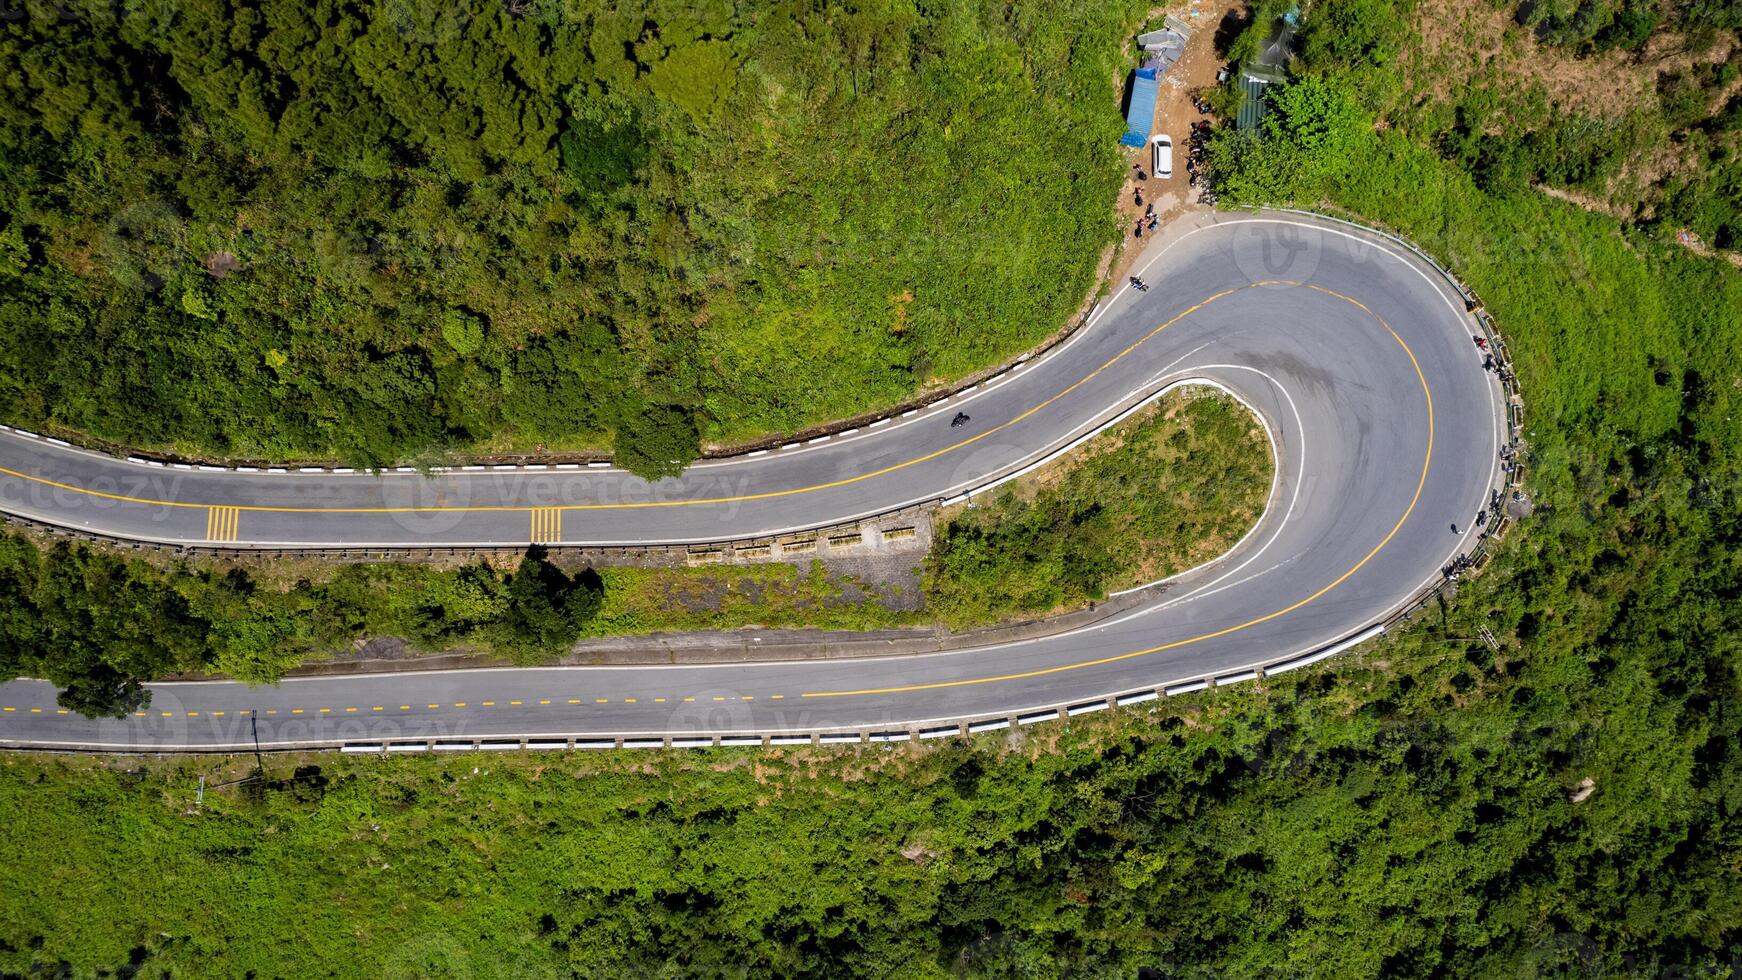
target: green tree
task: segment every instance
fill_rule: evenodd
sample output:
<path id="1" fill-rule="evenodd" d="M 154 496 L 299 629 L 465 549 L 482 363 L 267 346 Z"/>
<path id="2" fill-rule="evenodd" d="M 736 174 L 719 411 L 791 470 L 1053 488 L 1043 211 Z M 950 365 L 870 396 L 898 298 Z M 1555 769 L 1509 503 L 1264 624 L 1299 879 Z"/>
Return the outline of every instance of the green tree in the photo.
<path id="1" fill-rule="evenodd" d="M 615 435 L 614 459 L 618 465 L 649 481 L 680 474 L 701 453 L 700 434 L 695 417 L 689 410 L 676 406 L 661 405 L 647 407 L 642 411 L 627 416 L 619 422 Z"/>
<path id="2" fill-rule="evenodd" d="M 498 630 L 500 646 L 526 654 L 544 655 L 561 651 L 578 639 L 587 625 L 598 612 L 602 596 L 602 588 L 596 575 L 587 573 L 571 577 L 550 563 L 546 549 L 535 546 L 529 550 L 508 579 L 506 611 Z"/>

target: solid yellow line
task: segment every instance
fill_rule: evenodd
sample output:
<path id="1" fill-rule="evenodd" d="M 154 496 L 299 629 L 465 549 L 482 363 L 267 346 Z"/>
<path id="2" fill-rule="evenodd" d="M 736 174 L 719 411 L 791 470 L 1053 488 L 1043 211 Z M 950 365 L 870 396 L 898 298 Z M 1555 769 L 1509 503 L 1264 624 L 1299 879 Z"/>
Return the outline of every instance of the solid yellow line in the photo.
<path id="1" fill-rule="evenodd" d="M 550 509 L 558 511 L 637 509 L 718 505 L 795 496 L 858 483 L 923 463 L 989 438 L 1032 417 L 1082 387 L 1173 324 L 1216 301 L 1247 289 L 1275 285 L 1300 286 L 1296 281 L 1267 280 L 1225 290 L 1200 301 L 1161 324 L 1073 384 L 1012 419 L 931 453 L 863 474 L 811 486 L 726 497 L 685 500 L 559 505 Z M 514 512 L 536 510 L 525 506 L 493 505 L 450 507 L 343 507 L 331 508 L 252 505 L 238 505 L 235 509 L 254 512 L 348 514 Z M 1 467 L 0 474 L 38 484 L 114 501 L 164 507 L 198 507 L 210 505 L 136 497 L 99 491 L 54 481 Z"/>
<path id="2" fill-rule="evenodd" d="M 958 687 L 1026 679 L 1098 666 L 1144 656 L 1231 634 L 1288 614 L 1320 598 L 1354 574 L 1386 546 L 1411 515 L 1424 489 L 1432 457 L 1435 437 L 1434 409 L 1431 391 L 1413 351 L 1383 318 L 1355 299 L 1320 286 L 1305 284 L 1310 288 L 1349 302 L 1374 318 L 1394 339 L 1408 356 L 1425 396 L 1428 412 L 1427 445 L 1418 485 L 1405 512 L 1378 544 L 1352 567 L 1323 588 L 1290 606 L 1227 628 L 1148 648 L 1112 656 L 1017 673 L 883 688 L 805 693 L 803 697 L 837 697 L 879 695 Z"/>

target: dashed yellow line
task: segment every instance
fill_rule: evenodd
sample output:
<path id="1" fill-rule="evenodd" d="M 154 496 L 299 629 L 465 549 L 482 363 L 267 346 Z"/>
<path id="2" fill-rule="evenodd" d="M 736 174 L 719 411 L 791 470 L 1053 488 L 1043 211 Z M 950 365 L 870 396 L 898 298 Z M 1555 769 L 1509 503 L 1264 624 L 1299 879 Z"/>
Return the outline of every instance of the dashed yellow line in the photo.
<path id="1" fill-rule="evenodd" d="M 706 499 L 563 505 L 558 507 L 534 508 L 505 506 L 321 508 L 317 507 L 219 506 L 124 496 L 61 483 L 4 468 L 0 473 L 30 482 L 109 500 L 170 507 L 207 507 L 207 540 L 228 541 L 237 539 L 240 511 L 310 513 L 498 512 L 529 511 L 533 541 L 560 541 L 562 510 L 597 510 L 718 505 L 799 495 L 858 483 L 923 463 L 990 438 L 1048 408 L 1103 373 L 1169 327 L 1206 306 L 1235 293 L 1257 287 L 1283 285 L 1307 288 L 1348 302 L 1372 316 L 1404 350 L 1414 368 L 1428 404 L 1427 445 L 1418 486 L 1402 517 L 1373 549 L 1334 581 L 1294 604 L 1228 628 L 1124 654 L 1017 673 L 893 687 L 804 693 L 801 697 L 839 697 L 879 695 L 1019 680 L 1121 661 L 1224 636 L 1288 614 L 1320 598 L 1353 575 L 1390 542 L 1410 516 L 1423 491 L 1432 458 L 1435 424 L 1431 391 L 1413 351 L 1384 319 L 1356 299 L 1321 286 L 1284 280 L 1265 280 L 1219 292 L 1185 309 L 1140 338 L 1077 381 L 1011 419 L 936 451 L 873 471 L 820 484 L 783 490 Z"/>
<path id="2" fill-rule="evenodd" d="M 243 716 L 255 714 L 257 709 L 207 709 L 179 712 L 187 717 L 227 717 L 228 710 Z M 292 715 L 304 715 L 312 710 L 318 715 L 335 714 L 335 709 L 328 707 L 307 708 L 297 707 L 281 709 L 258 709 L 260 713 L 275 717 L 282 709 Z M 481 707 L 495 707 L 503 703 L 495 700 L 481 700 L 476 702 L 460 701 L 451 703 L 451 708 L 464 709 L 474 705 Z M 11 713 L 22 711 L 33 714 L 44 714 L 46 709 L 39 707 L 0 706 L 0 711 Z M 751 701 L 756 699 L 758 695 L 742 695 L 734 697 L 713 696 L 712 700 L 719 703 L 732 700 Z M 621 697 L 615 703 L 637 704 L 645 700 L 637 697 Z M 550 698 L 535 699 L 538 706 L 551 706 L 557 702 Z M 562 701 L 568 705 L 581 705 L 588 702 L 579 698 L 569 698 Z M 614 704 L 612 698 L 592 698 L 592 704 Z M 363 709 L 357 706 L 347 706 L 341 710 L 348 714 L 360 713 Z M 506 701 L 507 706 L 525 706 L 528 702 L 519 699 Z M 444 708 L 444 703 L 427 703 L 426 710 L 438 710 Z M 650 700 L 662 705 L 673 699 L 668 697 L 656 697 Z M 414 704 L 402 704 L 397 707 L 401 711 L 414 711 Z M 174 717 L 179 713 L 171 711 L 159 711 L 160 716 L 166 718 Z M 53 713 L 66 716 L 71 713 L 67 708 L 55 708 Z M 377 705 L 367 708 L 373 713 L 387 710 L 385 706 Z M 134 717 L 148 717 L 150 712 L 140 710 L 132 713 Z M 785 694 L 764 695 L 773 701 L 785 698 Z M 697 701 L 697 696 L 681 697 L 682 702 L 691 703 Z"/>

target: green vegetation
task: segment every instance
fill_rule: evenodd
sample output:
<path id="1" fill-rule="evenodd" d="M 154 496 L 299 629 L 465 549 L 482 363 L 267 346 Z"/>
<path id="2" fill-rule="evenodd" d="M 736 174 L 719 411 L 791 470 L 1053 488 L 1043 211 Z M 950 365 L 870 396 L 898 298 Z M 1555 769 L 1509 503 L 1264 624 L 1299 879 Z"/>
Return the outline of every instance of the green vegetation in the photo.
<path id="1" fill-rule="evenodd" d="M 927 606 L 942 622 L 960 628 L 994 622 L 1020 614 L 1032 616 L 1100 600 L 1110 591 L 1153 581 L 1211 559 L 1228 548 L 1257 521 L 1268 495 L 1272 468 L 1267 440 L 1249 412 L 1226 396 L 1188 398 L 1177 393 L 1082 449 L 1078 458 L 1007 486 L 990 503 L 963 510 L 941 526 L 926 568 Z"/>
<path id="2" fill-rule="evenodd" d="M 1630 948 L 1640 970 L 1734 961 L 1742 924 L 1733 854 L 1742 835 L 1734 801 L 1742 786 L 1742 607 L 1734 600 L 1742 586 L 1742 394 L 1742 279 L 1729 264 L 1668 244 L 1651 222 L 1628 225 L 1551 198 L 1447 148 L 1418 103 L 1388 103 L 1369 63 L 1308 45 L 1295 84 L 1279 92 L 1262 144 L 1223 134 L 1214 150 L 1218 182 L 1230 201 L 1288 201 L 1338 207 L 1394 227 L 1446 261 L 1480 294 L 1505 331 L 1529 408 L 1526 467 L 1538 512 L 1455 602 L 1385 652 L 1398 675 L 1388 691 L 1328 695 L 1302 730 L 1286 717 L 1262 725 L 1264 736 L 1292 743 L 1304 731 L 1332 730 L 1339 705 L 1376 723 L 1372 752 L 1395 752 L 1396 770 L 1376 760 L 1350 771 L 1343 784 L 1352 816 L 1431 801 L 1465 779 L 1491 780 L 1473 804 L 1478 824 L 1452 835 L 1452 846 L 1494 906 L 1463 929 L 1397 950 L 1386 973 L 1470 972 L 1449 966 L 1515 929 L 1535 930 L 1536 942 L 1508 954 L 1545 972 L 1616 969 Z M 1418 846 L 1419 819 L 1401 814 L 1385 832 L 1352 831 L 1337 818 L 1299 825 L 1298 840 L 1345 855 L 1330 866 L 1346 867 L 1369 847 L 1405 849 L 1384 880 L 1416 880 L 1436 866 L 1434 846 Z M 1406 28 L 1408 8 L 1334 0 L 1314 7 L 1312 18 L 1341 13 L 1370 38 L 1398 37 Z M 1560 821 L 1556 787 L 1588 777 L 1613 790 L 1612 810 Z M 1266 881 L 1313 865 L 1263 850 Z M 1363 889 L 1332 886 L 1319 911 L 1366 901 Z M 1468 639 L 1484 625 L 1502 638 L 1499 655 Z M 1467 902 L 1469 891 L 1428 887 L 1435 901 Z M 1462 746 L 1491 739 L 1511 742 L 1466 756 Z M 1542 905 L 1509 907 L 1528 894 Z"/>
<path id="3" fill-rule="evenodd" d="M 1305 125 L 1324 132 L 1383 121 L 1472 175 L 1482 190 L 1503 198 L 1539 185 L 1593 204 L 1668 242 L 1686 233 L 1699 243 L 1722 250 L 1742 248 L 1742 31 L 1742 3 L 1623 0 L 1496 3 L 1513 15 L 1496 19 L 1490 5 L 1454 0 L 1435 5 L 1385 0 L 1330 0 L 1312 4 L 1302 24 L 1296 86 L 1278 93 L 1279 125 Z M 1274 158 L 1231 142 L 1224 150 L 1263 158 L 1221 168 L 1231 181 L 1254 180 L 1258 186 L 1230 188 L 1244 199 L 1279 200 Z M 1321 152 L 1348 153 L 1352 147 L 1335 140 L 1307 145 L 1295 165 L 1335 173 L 1342 164 L 1318 159 Z M 1289 4 L 1264 3 L 1258 21 L 1265 26 Z M 1304 200 L 1320 197 L 1309 181 L 1294 185 Z M 1260 27 L 1241 39 L 1235 49 L 1249 52 Z M 1435 25 L 1433 41 L 1424 38 L 1423 24 Z"/>
<path id="4" fill-rule="evenodd" d="M 13 817 L 0 844 L 9 900 L 0 904 L 0 965 L 13 970 L 178 968 L 185 972 L 477 974 L 1078 975 L 1246 976 L 1271 971 L 1333 977 L 1735 975 L 1742 950 L 1742 453 L 1742 279 L 1730 264 L 1675 246 L 1646 218 L 1629 222 L 1552 199 L 1448 146 L 1423 105 L 1378 86 L 1371 66 L 1411 33 L 1408 10 L 1380 0 L 1320 0 L 1305 11 L 1306 56 L 1263 144 L 1219 143 L 1215 155 L 1225 200 L 1286 200 L 1346 208 L 1408 234 L 1471 282 L 1506 331 L 1529 406 L 1526 469 L 1538 507 L 1485 570 L 1411 628 L 1325 669 L 1165 703 L 1153 713 L 1079 719 L 954 748 L 467 759 L 319 759 L 299 773 L 275 762 L 265 782 L 208 793 L 205 812 L 188 814 L 198 774 L 243 775 L 245 762 L 9 759 L 0 765 L 0 809 Z M 667 76 L 657 89 L 704 115 L 712 93 Z M 1675 20 L 1730 17 L 1722 2 L 1650 8 Z M 575 167 L 608 168 L 635 156 L 625 143 L 576 159 Z M 1612 24 L 1631 7 L 1591 4 L 1556 15 Z M 721 57 L 705 48 L 679 64 Z"/>
<path id="5" fill-rule="evenodd" d="M 162 566 L 87 546 L 62 543 L 43 551 L 23 535 L 0 536 L 0 677 L 41 676 L 62 687 L 61 704 L 90 716 L 118 715 L 148 703 L 142 682 L 177 672 L 215 670 L 249 682 L 272 681 L 305 659 L 329 656 L 334 649 L 362 635 L 397 635 L 426 650 L 469 644 L 522 661 L 541 660 L 566 649 L 589 627 L 600 608 L 603 582 L 589 571 L 574 577 L 556 568 L 537 547 L 505 574 L 479 562 L 447 572 L 409 564 L 348 565 L 276 587 L 241 567 L 185 562 Z"/>
<path id="6" fill-rule="evenodd" d="M 923 613 L 902 611 L 898 586 L 866 582 L 844 574 L 831 574 L 822 561 L 812 561 L 807 568 L 784 563 L 675 569 L 618 567 L 599 570 L 606 587 L 605 600 L 593 630 L 598 635 L 629 635 L 657 632 L 686 632 L 736 629 L 751 625 L 769 628 L 803 628 L 841 630 L 867 630 L 925 624 Z"/>
<path id="7" fill-rule="evenodd" d="M 94 760 L 15 756 L 0 763 L 0 809 L 12 816 L 0 847 L 10 901 L 0 904 L 0 969 L 122 967 L 222 975 L 344 972 L 375 976 L 1132 976 L 1144 966 L 1182 977 L 1281 974 L 1325 977 L 1719 975 L 1741 954 L 1742 891 L 1734 856 L 1742 837 L 1731 801 L 1742 788 L 1734 747 L 1703 714 L 1734 715 L 1734 699 L 1694 712 L 1665 708 L 1710 687 L 1696 672 L 1650 677 L 1629 657 L 1598 676 L 1577 657 L 1541 662 L 1542 643 L 1487 658 L 1447 639 L 1482 619 L 1457 615 L 1356 662 L 1130 712 L 979 738 L 971 746 L 422 758 L 269 758 L 265 781 L 212 789 L 251 772 L 252 759 Z M 1496 576 L 1472 598 L 1477 609 L 1507 586 Z M 209 778 L 203 810 L 192 807 L 199 775 Z M 1576 805 L 1568 798 L 1589 777 L 1595 792 Z"/>
<path id="8" fill-rule="evenodd" d="M 607 446 L 645 474 L 670 473 L 694 457 L 702 442 L 791 429 L 892 403 L 931 383 L 988 366 L 1057 330 L 1089 291 L 1100 252 L 1115 239 L 1110 201 L 1121 178 L 1114 79 L 1125 59 L 1120 39 L 1141 8 L 1092 0 L 842 8 L 813 3 L 621 7 L 598 3 L 450 5 L 385 0 L 179 0 L 150 6 L 24 5 L 0 21 L 0 408 L 8 422 L 226 457 L 334 456 L 373 466 L 447 448 Z"/>
<path id="9" fill-rule="evenodd" d="M 1116 587 L 1168 573 L 1219 553 L 1255 520 L 1266 492 L 1268 448 L 1245 411 L 1226 399 L 1169 397 L 1163 414 L 1127 422 L 1075 463 L 1043 470 L 992 505 L 950 522 L 922 585 L 863 581 L 821 563 L 563 570 L 540 548 L 505 570 L 480 562 L 449 570 L 411 564 L 234 563 L 207 559 L 154 560 L 82 544 L 58 543 L 45 549 L 27 535 L 0 535 L 0 677 L 41 676 L 62 687 L 61 704 L 91 716 L 119 714 L 142 706 L 145 681 L 179 672 L 217 671 L 250 682 L 271 682 L 301 663 L 328 658 L 361 638 L 400 637 L 419 653 L 466 649 L 528 663 L 547 662 L 584 638 L 759 627 L 864 630 L 942 622 L 959 629 L 990 625 L 1012 615 L 1080 605 Z M 1050 481 L 1036 494 L 1027 489 L 1034 480 Z"/>

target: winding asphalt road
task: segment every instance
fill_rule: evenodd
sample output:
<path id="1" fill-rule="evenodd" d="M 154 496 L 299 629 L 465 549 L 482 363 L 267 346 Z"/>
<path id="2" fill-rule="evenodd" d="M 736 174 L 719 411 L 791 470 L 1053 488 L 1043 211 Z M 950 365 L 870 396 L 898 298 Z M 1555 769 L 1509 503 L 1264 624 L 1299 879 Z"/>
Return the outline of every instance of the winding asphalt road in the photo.
<path id="1" fill-rule="evenodd" d="M 155 685 L 151 710 L 123 720 L 91 720 L 57 710 L 51 686 L 31 680 L 0 684 L 0 746 L 79 746 L 139 750 L 271 746 L 416 740 L 646 738 L 939 730 L 960 720 L 1009 717 L 1044 706 L 1104 704 L 1109 696 L 1208 676 L 1239 679 L 1251 668 L 1326 649 L 1384 619 L 1470 544 L 1474 516 L 1497 486 L 1503 410 L 1499 384 L 1481 366 L 1461 297 L 1437 271 L 1395 243 L 1354 228 L 1293 214 L 1199 215 L 1170 226 L 1137 263 L 1148 292 L 1121 288 L 1072 339 L 1041 357 L 928 409 L 812 443 L 702 464 L 654 485 L 612 468 L 462 469 L 435 474 L 177 469 L 91 453 L 24 434 L 0 431 L 0 510 L 41 522 L 144 541 L 248 547 L 622 544 L 719 541 L 821 527 L 973 491 L 1052 454 L 1168 384 L 1205 380 L 1236 394 L 1265 421 L 1277 459 L 1277 476 L 1263 520 L 1231 553 L 1172 582 L 1151 604 L 1090 628 L 1016 643 L 905 657 L 712 665 L 437 671 L 298 679 L 259 689 L 222 681 Z M 957 410 L 973 416 L 962 429 L 947 424 Z"/>

